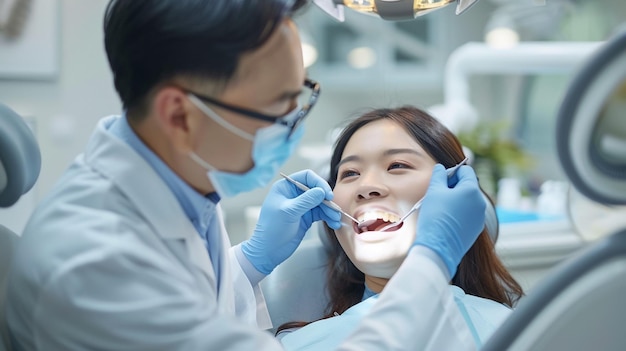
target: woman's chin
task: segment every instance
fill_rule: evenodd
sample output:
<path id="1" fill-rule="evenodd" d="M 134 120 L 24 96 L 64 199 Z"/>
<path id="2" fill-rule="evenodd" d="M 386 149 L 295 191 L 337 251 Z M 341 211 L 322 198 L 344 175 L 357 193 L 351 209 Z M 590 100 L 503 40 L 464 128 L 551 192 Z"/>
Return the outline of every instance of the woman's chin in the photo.
<path id="1" fill-rule="evenodd" d="M 382 278 L 389 279 L 394 275 L 399 268 L 403 260 L 404 259 L 398 260 L 390 260 L 386 262 L 360 262 L 357 264 L 355 264 L 360 271 L 369 276 Z"/>

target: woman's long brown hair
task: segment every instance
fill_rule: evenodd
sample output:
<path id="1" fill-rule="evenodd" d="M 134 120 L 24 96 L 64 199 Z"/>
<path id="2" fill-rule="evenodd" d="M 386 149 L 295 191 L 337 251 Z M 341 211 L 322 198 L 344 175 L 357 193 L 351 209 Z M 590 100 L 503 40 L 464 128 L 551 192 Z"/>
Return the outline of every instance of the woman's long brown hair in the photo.
<path id="1" fill-rule="evenodd" d="M 335 144 L 330 163 L 329 185 L 334 189 L 337 179 L 337 167 L 347 144 L 354 133 L 366 124 L 380 120 L 390 120 L 402 126 L 423 148 L 434 160 L 447 168 L 453 166 L 465 158 L 463 150 L 456 136 L 438 121 L 423 111 L 413 106 L 405 106 L 395 109 L 379 109 L 370 111 L 351 122 L 342 132 Z M 494 243 L 485 227 L 473 245 L 464 256 L 451 283 L 461 288 L 468 294 L 492 300 L 513 307 L 523 295 L 523 289 L 511 275 L 500 260 L 495 251 Z M 362 300 L 365 287 L 365 277 L 350 260 L 339 243 L 333 230 L 325 225 L 328 258 L 327 265 L 327 288 L 330 300 L 323 319 L 342 313 Z M 290 322 L 282 325 L 277 329 L 277 333 L 286 329 L 304 326 L 310 322 Z M 496 238 L 498 233 L 492 233 L 492 237 Z"/>

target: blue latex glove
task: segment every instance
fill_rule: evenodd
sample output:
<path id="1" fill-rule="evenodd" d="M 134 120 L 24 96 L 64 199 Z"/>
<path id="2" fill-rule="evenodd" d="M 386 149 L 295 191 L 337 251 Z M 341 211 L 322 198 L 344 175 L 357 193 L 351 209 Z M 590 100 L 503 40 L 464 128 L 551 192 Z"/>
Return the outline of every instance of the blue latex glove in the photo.
<path id="1" fill-rule="evenodd" d="M 485 212 L 486 204 L 479 187 L 476 175 L 471 167 L 467 166 L 460 167 L 454 176 L 448 179 L 444 168 L 441 164 L 437 164 L 434 169 L 430 183 L 422 204 L 418 221 L 416 239 L 413 245 L 423 245 L 436 252 L 446 265 L 451 277 L 455 275 L 458 265 L 465 254 L 473 244 L 484 227 L 485 223 Z"/>
<path id="2" fill-rule="evenodd" d="M 289 257 L 296 249 L 307 231 L 315 221 L 324 220 L 331 228 L 338 229 L 341 225 L 341 213 L 323 204 L 324 199 L 332 200 L 333 196 L 331 188 L 325 180 L 310 170 L 304 170 L 289 176 L 312 189 L 304 192 L 286 180 L 282 179 L 274 183 L 262 206 L 258 222 L 251 238 L 243 243 L 241 247 L 244 254 L 257 270 L 264 274 L 268 274 L 279 264 Z"/>

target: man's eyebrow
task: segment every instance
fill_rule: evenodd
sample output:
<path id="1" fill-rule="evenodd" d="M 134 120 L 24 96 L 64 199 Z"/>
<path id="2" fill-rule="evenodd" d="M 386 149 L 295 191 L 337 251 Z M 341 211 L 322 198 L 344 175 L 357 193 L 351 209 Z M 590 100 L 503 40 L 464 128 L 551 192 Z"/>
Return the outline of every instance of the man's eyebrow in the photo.
<path id="1" fill-rule="evenodd" d="M 289 101 L 295 99 L 302 94 L 303 91 L 304 90 L 300 89 L 296 91 L 288 91 L 284 92 L 275 99 L 276 102 Z"/>

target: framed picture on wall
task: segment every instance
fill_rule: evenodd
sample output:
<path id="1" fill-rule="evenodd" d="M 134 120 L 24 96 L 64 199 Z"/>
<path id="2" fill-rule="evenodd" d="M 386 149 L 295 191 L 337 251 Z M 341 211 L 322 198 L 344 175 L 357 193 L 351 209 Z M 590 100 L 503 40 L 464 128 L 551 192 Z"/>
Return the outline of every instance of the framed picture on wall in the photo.
<path id="1" fill-rule="evenodd" d="M 59 68 L 59 15 L 58 0 L 0 0 L 0 79 L 52 79 L 57 76 Z"/>

